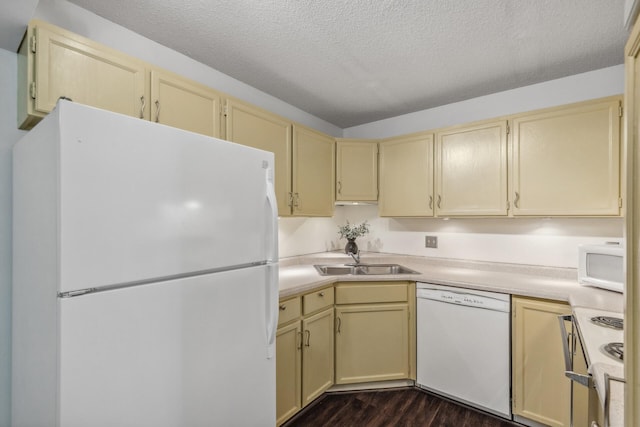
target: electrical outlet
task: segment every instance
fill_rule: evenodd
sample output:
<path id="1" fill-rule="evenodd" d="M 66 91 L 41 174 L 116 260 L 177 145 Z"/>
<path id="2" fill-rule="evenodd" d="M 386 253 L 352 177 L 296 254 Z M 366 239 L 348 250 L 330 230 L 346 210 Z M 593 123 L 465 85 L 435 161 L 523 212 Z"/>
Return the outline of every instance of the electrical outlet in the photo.
<path id="1" fill-rule="evenodd" d="M 438 246 L 438 240 L 437 236 L 425 236 L 425 247 L 428 248 L 437 248 Z"/>

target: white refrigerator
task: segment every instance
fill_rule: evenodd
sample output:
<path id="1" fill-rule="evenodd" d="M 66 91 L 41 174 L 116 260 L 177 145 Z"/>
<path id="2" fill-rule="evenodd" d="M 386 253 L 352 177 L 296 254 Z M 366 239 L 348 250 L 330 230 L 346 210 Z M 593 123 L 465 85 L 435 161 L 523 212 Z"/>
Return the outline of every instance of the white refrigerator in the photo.
<path id="1" fill-rule="evenodd" d="M 277 322 L 277 208 L 273 186 L 274 159 L 272 153 L 61 100 L 53 111 L 18 142 L 14 149 L 12 423 L 14 427 L 237 426 L 273 426 L 275 422 L 275 333 Z"/>

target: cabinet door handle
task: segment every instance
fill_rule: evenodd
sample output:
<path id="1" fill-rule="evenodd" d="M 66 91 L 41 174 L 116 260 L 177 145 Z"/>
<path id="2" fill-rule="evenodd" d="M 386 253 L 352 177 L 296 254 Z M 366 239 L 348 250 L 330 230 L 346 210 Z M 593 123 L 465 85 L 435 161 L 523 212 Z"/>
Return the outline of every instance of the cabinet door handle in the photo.
<path id="1" fill-rule="evenodd" d="M 442 199 L 441 195 L 438 195 L 437 204 L 437 208 L 440 209 L 441 207 L 441 203 Z"/>
<path id="2" fill-rule="evenodd" d="M 293 197 L 294 197 L 292 192 L 289 192 L 288 195 L 288 205 L 289 207 L 293 207 Z"/>
<path id="3" fill-rule="evenodd" d="M 429 195 L 429 209 L 433 209 L 433 196 L 431 195 Z"/>
<path id="4" fill-rule="evenodd" d="M 302 335 L 302 331 L 301 331 L 297 333 L 298 339 L 297 349 L 300 350 L 302 349 L 302 340 L 303 342 Z"/>
<path id="5" fill-rule="evenodd" d="M 140 101 L 141 101 L 140 114 L 139 118 L 142 119 L 144 118 L 144 110 L 146 105 L 146 101 L 144 96 L 145 95 L 141 96 Z"/>
<path id="6" fill-rule="evenodd" d="M 295 207 L 299 207 L 299 195 L 296 191 L 296 193 L 294 193 L 294 197 L 293 206 Z"/>
<path id="7" fill-rule="evenodd" d="M 160 105 L 159 100 L 156 100 L 155 103 L 156 109 L 156 113 L 155 122 L 158 123 L 159 121 L 160 109 Z"/>
<path id="8" fill-rule="evenodd" d="M 340 317 L 336 317 L 337 329 L 337 333 L 341 333 L 341 319 Z"/>
<path id="9" fill-rule="evenodd" d="M 281 311 L 285 311 L 287 307 L 286 305 L 282 304 L 280 305 L 279 306 L 279 310 Z"/>
<path id="10" fill-rule="evenodd" d="M 310 335 L 311 335 L 309 330 L 305 330 L 306 337 L 306 341 L 305 346 L 308 347 L 310 346 Z"/>
<path id="11" fill-rule="evenodd" d="M 338 181 L 338 194 L 340 194 L 341 196 L 342 185 L 341 181 Z"/>
<path id="12" fill-rule="evenodd" d="M 517 208 L 519 208 L 519 201 L 520 197 L 519 192 L 515 192 L 514 206 Z"/>

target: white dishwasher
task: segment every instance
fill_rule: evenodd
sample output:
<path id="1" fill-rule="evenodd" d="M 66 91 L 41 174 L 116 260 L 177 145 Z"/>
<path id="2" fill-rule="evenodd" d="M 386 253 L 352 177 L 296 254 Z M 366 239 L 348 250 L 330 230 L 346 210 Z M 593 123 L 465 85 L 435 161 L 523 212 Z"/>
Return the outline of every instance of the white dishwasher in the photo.
<path id="1" fill-rule="evenodd" d="M 510 295 L 423 283 L 417 283 L 417 386 L 503 417 L 511 419 L 510 388 Z"/>

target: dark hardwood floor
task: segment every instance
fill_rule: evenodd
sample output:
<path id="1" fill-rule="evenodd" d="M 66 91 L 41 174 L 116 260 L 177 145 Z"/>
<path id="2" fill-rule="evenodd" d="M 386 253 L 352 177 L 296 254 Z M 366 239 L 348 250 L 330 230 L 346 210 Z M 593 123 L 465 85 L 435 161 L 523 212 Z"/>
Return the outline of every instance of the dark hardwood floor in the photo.
<path id="1" fill-rule="evenodd" d="M 520 425 L 444 399 L 419 389 L 411 387 L 398 389 L 327 393 L 316 402 L 283 425 L 283 427 L 388 427 L 392 426 L 421 427 L 522 427 Z"/>

